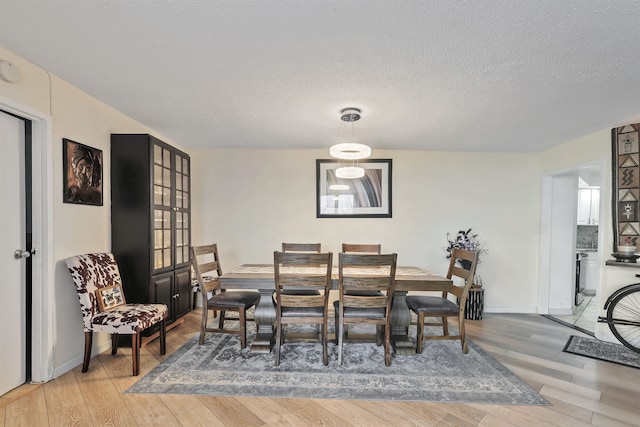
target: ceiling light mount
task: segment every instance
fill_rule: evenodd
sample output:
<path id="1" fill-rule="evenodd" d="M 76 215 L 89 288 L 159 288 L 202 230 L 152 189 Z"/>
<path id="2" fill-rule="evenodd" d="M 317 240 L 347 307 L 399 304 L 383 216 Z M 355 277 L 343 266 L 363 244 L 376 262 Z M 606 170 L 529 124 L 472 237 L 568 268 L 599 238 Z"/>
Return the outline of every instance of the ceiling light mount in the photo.
<path id="1" fill-rule="evenodd" d="M 341 111 L 341 120 L 347 122 L 354 122 L 358 121 L 361 117 L 361 110 L 357 108 L 346 108 Z"/>

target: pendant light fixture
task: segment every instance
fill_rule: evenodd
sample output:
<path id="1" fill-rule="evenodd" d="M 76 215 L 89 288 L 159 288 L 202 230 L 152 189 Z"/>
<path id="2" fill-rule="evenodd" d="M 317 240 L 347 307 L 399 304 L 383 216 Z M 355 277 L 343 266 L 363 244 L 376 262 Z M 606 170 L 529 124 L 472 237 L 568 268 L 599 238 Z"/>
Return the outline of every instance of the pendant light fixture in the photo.
<path id="1" fill-rule="evenodd" d="M 341 160 L 351 160 L 351 166 L 341 166 L 335 170 L 336 177 L 346 179 L 352 179 L 364 177 L 364 168 L 358 166 L 356 161 L 371 156 L 371 147 L 357 142 L 357 127 L 356 123 L 361 117 L 361 110 L 354 108 L 347 108 L 341 111 L 341 121 L 351 124 L 350 134 L 347 136 L 348 142 L 339 143 L 330 147 L 330 155 Z"/>

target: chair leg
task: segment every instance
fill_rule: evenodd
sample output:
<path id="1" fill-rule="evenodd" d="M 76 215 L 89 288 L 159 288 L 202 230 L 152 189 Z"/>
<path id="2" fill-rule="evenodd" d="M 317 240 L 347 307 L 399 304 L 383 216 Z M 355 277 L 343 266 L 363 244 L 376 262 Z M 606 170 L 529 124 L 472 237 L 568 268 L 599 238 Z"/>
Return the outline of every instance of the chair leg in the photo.
<path id="1" fill-rule="evenodd" d="M 446 317 L 442 317 L 443 333 L 444 336 L 448 336 L 449 335 L 448 322 L 448 318 Z"/>
<path id="2" fill-rule="evenodd" d="M 114 355 L 117 353 L 118 345 L 118 334 L 116 333 L 112 334 L 111 335 L 112 347 L 111 354 Z"/>
<path id="3" fill-rule="evenodd" d="M 241 349 L 244 349 L 246 346 L 246 312 L 244 309 L 240 309 L 238 313 L 239 317 L 239 332 L 241 343 Z"/>
<path id="4" fill-rule="evenodd" d="M 343 339 L 344 321 L 342 316 L 340 316 L 339 323 L 338 347 L 338 363 L 341 367 L 342 365 L 342 359 Z"/>
<path id="5" fill-rule="evenodd" d="M 390 347 L 391 349 L 390 334 L 390 329 L 391 329 L 389 324 L 388 321 L 384 328 L 385 332 L 384 347 L 385 345 L 385 364 L 387 367 L 391 366 L 391 354 Z"/>
<path id="6" fill-rule="evenodd" d="M 275 354 L 275 361 L 274 366 L 279 366 L 280 360 L 281 340 L 282 328 L 282 324 L 278 321 L 279 319 L 276 321 L 276 325 Z"/>
<path id="7" fill-rule="evenodd" d="M 334 317 L 335 317 L 334 321 L 335 337 L 335 344 L 338 345 L 339 340 L 339 336 L 338 332 L 339 328 L 339 311 L 337 310 L 335 310 Z"/>
<path id="8" fill-rule="evenodd" d="M 160 355 L 165 355 L 166 353 L 166 321 L 164 318 L 160 323 L 160 337 L 159 335 L 160 343 Z"/>
<path id="9" fill-rule="evenodd" d="M 466 335 L 464 318 L 464 314 L 463 314 L 459 316 L 459 325 L 461 344 L 463 353 L 466 354 L 468 353 L 468 349 L 466 341 Z"/>
<path id="10" fill-rule="evenodd" d="M 376 344 L 377 346 L 381 346 L 383 343 L 383 337 L 384 331 L 382 327 L 382 325 L 376 325 Z"/>
<path id="11" fill-rule="evenodd" d="M 81 373 L 86 373 L 88 370 L 90 362 L 91 357 L 92 341 L 93 332 L 91 331 L 85 331 L 85 340 L 84 357 L 82 369 Z"/>
<path id="12" fill-rule="evenodd" d="M 198 342 L 201 346 L 204 342 L 205 332 L 207 324 L 208 318 L 208 314 L 209 310 L 207 306 L 205 305 L 202 309 L 202 317 L 201 324 L 199 341 Z"/>
<path id="13" fill-rule="evenodd" d="M 224 329 L 225 313 L 227 312 L 223 311 L 220 311 L 219 322 L 219 329 Z"/>
<path id="14" fill-rule="evenodd" d="M 133 375 L 134 376 L 139 376 L 140 354 L 140 332 L 137 333 L 132 335 L 132 342 L 131 346 L 132 350 Z"/>
<path id="15" fill-rule="evenodd" d="M 321 340 L 322 338 L 323 352 L 323 364 L 328 367 L 328 343 L 327 345 L 328 337 L 328 327 L 326 318 L 325 318 L 322 324 L 322 335 Z"/>
<path id="16" fill-rule="evenodd" d="M 424 323 L 425 317 L 423 313 L 419 313 L 418 315 L 417 326 L 417 335 L 416 339 L 417 345 L 417 353 L 422 353 L 423 340 L 424 330 Z"/>

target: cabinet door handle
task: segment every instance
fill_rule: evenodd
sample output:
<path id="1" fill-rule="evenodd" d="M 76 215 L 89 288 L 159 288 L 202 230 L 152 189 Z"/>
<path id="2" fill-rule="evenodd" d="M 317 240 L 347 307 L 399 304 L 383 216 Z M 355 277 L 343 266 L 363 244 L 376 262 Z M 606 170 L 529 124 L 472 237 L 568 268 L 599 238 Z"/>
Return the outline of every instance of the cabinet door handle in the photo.
<path id="1" fill-rule="evenodd" d="M 179 294 L 175 294 L 171 297 L 174 299 L 178 299 L 180 296 Z"/>

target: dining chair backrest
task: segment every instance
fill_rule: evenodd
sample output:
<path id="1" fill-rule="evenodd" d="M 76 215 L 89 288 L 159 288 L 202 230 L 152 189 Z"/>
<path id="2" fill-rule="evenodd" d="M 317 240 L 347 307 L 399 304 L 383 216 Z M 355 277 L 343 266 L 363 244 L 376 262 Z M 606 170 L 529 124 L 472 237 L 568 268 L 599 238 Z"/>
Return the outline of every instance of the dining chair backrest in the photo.
<path id="1" fill-rule="evenodd" d="M 223 274 L 218 253 L 217 244 L 211 244 L 200 246 L 192 246 L 191 249 L 192 266 L 197 280 L 205 297 L 208 292 L 219 288 L 219 284 L 217 278 Z"/>
<path id="2" fill-rule="evenodd" d="M 343 307 L 365 307 L 370 308 L 385 307 L 388 315 L 391 309 L 391 305 L 395 284 L 397 254 L 382 254 L 378 255 L 366 254 L 351 254 L 339 253 L 339 280 L 340 302 Z M 383 295 L 372 295 L 368 296 L 358 295 L 349 295 L 350 291 L 379 291 Z"/>
<path id="3" fill-rule="evenodd" d="M 354 244 L 342 243 L 342 253 L 362 253 L 381 254 L 381 244 Z"/>
<path id="4" fill-rule="evenodd" d="M 282 252 L 310 252 L 321 253 L 321 243 L 286 243 L 282 242 Z"/>
<path id="5" fill-rule="evenodd" d="M 327 304 L 331 283 L 332 253 L 310 253 L 282 252 L 274 251 L 274 273 L 276 292 L 276 305 L 281 307 L 292 306 L 322 306 Z M 307 294 L 298 295 L 294 294 L 284 294 L 288 290 L 312 290 L 323 291 L 323 293 L 311 295 Z"/>
<path id="6" fill-rule="evenodd" d="M 448 292 L 451 293 L 461 300 L 461 304 L 465 304 L 467 295 L 474 279 L 478 257 L 478 252 L 459 249 L 454 249 L 451 256 L 448 270 L 446 278 L 450 279 L 454 279 Z M 458 284 L 461 282 L 455 280 L 456 277 L 460 279 L 462 284 Z M 446 297 L 446 293 L 442 296 Z"/>

